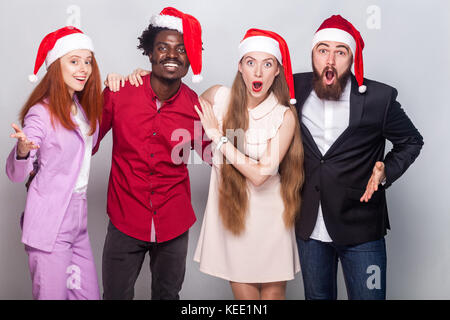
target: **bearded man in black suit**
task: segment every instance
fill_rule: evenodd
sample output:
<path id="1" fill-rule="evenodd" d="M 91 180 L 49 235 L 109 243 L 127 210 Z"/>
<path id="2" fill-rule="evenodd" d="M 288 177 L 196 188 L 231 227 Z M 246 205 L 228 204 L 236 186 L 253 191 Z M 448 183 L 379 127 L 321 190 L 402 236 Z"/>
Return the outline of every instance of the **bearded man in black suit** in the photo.
<path id="1" fill-rule="evenodd" d="M 385 190 L 405 172 L 419 154 L 423 144 L 423 138 L 396 100 L 397 91 L 388 85 L 363 78 L 363 68 L 362 51 L 364 43 L 360 34 L 351 23 L 340 16 L 333 16 L 323 22 L 314 36 L 312 52 L 313 73 L 295 73 L 294 78 L 298 115 L 300 119 L 305 156 L 305 182 L 302 192 L 302 209 L 296 224 L 296 234 L 306 299 L 337 299 L 337 264 L 341 262 L 349 299 L 386 299 L 386 255 L 385 236 L 389 227 Z M 385 155 L 386 139 L 393 143 L 393 148 Z M 354 64 L 354 76 L 350 71 Z"/>

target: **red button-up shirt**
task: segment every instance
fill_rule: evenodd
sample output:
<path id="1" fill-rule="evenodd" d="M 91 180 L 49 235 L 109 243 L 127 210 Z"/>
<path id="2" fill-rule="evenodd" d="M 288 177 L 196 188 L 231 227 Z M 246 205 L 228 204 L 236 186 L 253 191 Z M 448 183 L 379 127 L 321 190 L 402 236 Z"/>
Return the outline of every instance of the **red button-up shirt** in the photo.
<path id="1" fill-rule="evenodd" d="M 151 232 L 152 220 L 154 224 L 157 243 L 167 241 L 180 235 L 189 229 L 196 220 L 191 201 L 189 174 L 186 163 L 192 147 L 200 154 L 205 161 L 211 164 L 210 140 L 206 139 L 198 116 L 193 105 L 200 106 L 197 94 L 182 83 L 177 93 L 170 99 L 161 104 L 150 86 L 150 75 L 143 77 L 143 85 L 136 88 L 127 82 L 119 92 L 113 93 L 108 88 L 104 90 L 104 107 L 102 123 L 100 127 L 98 143 L 93 152 L 97 151 L 101 140 L 112 127 L 113 143 L 112 160 L 107 199 L 107 211 L 112 223 L 122 232 L 134 238 L 148 242 L 153 238 Z"/>

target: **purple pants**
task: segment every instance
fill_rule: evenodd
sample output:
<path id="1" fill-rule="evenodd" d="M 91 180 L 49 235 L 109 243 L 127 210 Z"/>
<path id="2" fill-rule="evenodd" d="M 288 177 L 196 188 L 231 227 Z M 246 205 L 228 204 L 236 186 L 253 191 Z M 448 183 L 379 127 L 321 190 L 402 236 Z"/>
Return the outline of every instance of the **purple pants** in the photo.
<path id="1" fill-rule="evenodd" d="M 78 194 L 74 193 L 71 199 L 60 228 L 53 251 L 51 252 L 46 252 L 27 246 L 25 248 L 29 258 L 29 264 L 32 282 L 32 293 L 34 299 L 43 300 L 99 300 L 100 296 L 96 269 L 88 235 L 87 226 L 87 200 L 85 194 Z"/>

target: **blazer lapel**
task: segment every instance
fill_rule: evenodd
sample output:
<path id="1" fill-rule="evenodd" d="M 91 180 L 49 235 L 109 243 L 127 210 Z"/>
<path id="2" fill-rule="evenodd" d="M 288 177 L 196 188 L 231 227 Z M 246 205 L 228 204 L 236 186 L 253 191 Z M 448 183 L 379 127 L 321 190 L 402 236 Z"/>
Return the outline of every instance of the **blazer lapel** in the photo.
<path id="1" fill-rule="evenodd" d="M 311 93 L 312 89 L 313 89 L 312 84 L 312 73 L 305 75 L 305 79 L 300 82 L 296 83 L 296 94 L 298 117 L 300 124 L 301 128 L 302 138 L 304 145 L 308 146 L 317 157 L 321 159 L 322 155 L 315 142 L 310 132 L 307 127 L 303 124 L 302 119 L 302 112 L 303 106 L 305 102 Z"/>

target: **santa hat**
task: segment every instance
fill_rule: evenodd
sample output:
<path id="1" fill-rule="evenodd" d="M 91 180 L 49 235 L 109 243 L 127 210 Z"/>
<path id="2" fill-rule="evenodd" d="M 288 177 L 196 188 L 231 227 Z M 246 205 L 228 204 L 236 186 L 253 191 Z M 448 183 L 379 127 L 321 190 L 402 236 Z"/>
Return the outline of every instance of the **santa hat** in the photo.
<path id="1" fill-rule="evenodd" d="M 186 14 L 172 7 L 166 7 L 157 15 L 152 16 L 150 23 L 152 26 L 165 28 L 175 30 L 183 34 L 183 38 L 186 51 L 193 73 L 192 81 L 195 83 L 202 81 L 203 78 L 200 74 L 202 70 L 202 42 L 201 38 L 202 32 L 200 23 L 196 18 L 188 14 Z"/>
<path id="2" fill-rule="evenodd" d="M 334 15 L 324 21 L 318 29 L 313 37 L 312 48 L 314 48 L 316 44 L 322 41 L 332 41 L 341 42 L 347 44 L 352 51 L 354 58 L 354 72 L 359 88 L 359 92 L 362 93 L 366 92 L 367 88 L 363 83 L 363 60 L 362 51 L 364 48 L 364 42 L 358 30 L 348 21 L 339 15 Z"/>
<path id="3" fill-rule="evenodd" d="M 290 104 L 296 104 L 292 70 L 291 61 L 289 51 L 286 41 L 281 36 L 274 32 L 252 28 L 248 30 L 245 35 L 239 46 L 239 60 L 241 60 L 244 55 L 249 52 L 253 52 L 257 51 L 269 53 L 275 56 L 279 63 L 283 65 L 285 77 L 289 89 L 290 97 Z"/>
<path id="4" fill-rule="evenodd" d="M 80 30 L 71 26 L 67 26 L 46 35 L 40 44 L 37 55 L 33 74 L 29 76 L 29 81 L 34 82 L 38 81 L 37 74 L 44 61 L 47 69 L 53 62 L 71 51 L 79 49 L 87 49 L 94 52 L 94 48 L 91 39 Z"/>

